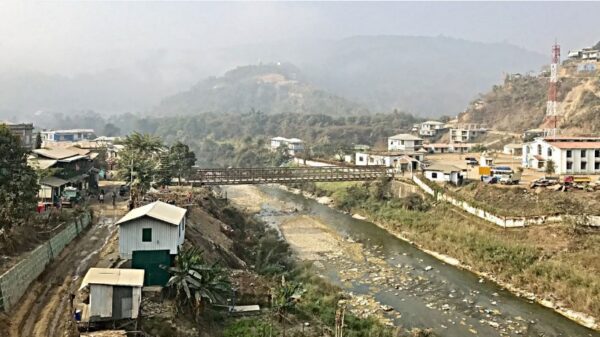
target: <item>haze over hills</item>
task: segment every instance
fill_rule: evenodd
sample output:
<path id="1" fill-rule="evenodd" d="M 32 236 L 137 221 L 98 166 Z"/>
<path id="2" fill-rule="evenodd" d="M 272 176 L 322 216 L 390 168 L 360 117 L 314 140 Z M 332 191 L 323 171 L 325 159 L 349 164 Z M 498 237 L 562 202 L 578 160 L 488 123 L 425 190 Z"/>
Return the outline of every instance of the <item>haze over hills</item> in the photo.
<path id="1" fill-rule="evenodd" d="M 277 113 L 298 113 L 302 114 L 321 113 L 332 115 L 347 115 L 364 114 L 368 112 L 366 108 L 360 105 L 318 89 L 306 83 L 300 70 L 291 64 L 269 64 L 267 65 L 245 66 L 229 71 L 222 77 L 212 77 L 198 83 L 189 90 L 164 99 L 153 111 L 158 115 L 184 115 L 209 112 L 230 113 L 244 113 L 251 110 L 261 111 L 268 114 Z"/>
<path id="2" fill-rule="evenodd" d="M 217 76 L 236 67 L 252 64 L 291 63 L 298 67 L 304 89 L 321 98 L 315 101 L 321 103 L 327 98 L 343 105 L 342 101 L 359 103 L 359 109 L 365 107 L 371 112 L 387 112 L 397 109 L 423 116 L 453 115 L 462 110 L 480 92 L 501 81 L 504 73 L 536 71 L 548 60 L 545 56 L 505 43 L 481 43 L 445 37 L 361 36 L 337 40 L 291 40 L 208 50 L 165 50 L 147 53 L 130 64 L 99 73 L 70 77 L 16 71 L 0 73 L 0 118 L 23 117 L 38 111 L 67 112 L 77 110 L 92 110 L 105 114 L 129 112 L 151 112 L 162 99 L 180 91 L 187 91 L 195 83 L 201 86 L 214 80 L 203 80 L 210 76 Z M 246 112 L 253 108 L 275 112 L 301 112 L 306 106 L 300 106 L 294 111 L 288 101 L 275 100 L 273 105 L 261 101 L 269 92 L 251 91 L 255 89 L 240 83 L 237 91 L 227 92 L 212 98 L 208 107 L 219 108 L 218 100 L 233 100 L 238 111 Z M 169 114 L 185 113 L 170 108 Z M 191 101 L 199 99 L 188 95 L 187 99 Z"/>

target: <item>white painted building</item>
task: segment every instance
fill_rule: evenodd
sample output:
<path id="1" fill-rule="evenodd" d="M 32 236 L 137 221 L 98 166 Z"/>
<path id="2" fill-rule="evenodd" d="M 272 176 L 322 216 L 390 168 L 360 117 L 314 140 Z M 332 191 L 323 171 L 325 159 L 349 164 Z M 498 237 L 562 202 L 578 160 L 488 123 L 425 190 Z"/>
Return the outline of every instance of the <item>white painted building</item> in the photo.
<path id="1" fill-rule="evenodd" d="M 80 290 L 89 287 L 89 304 L 84 304 L 82 308 L 82 322 L 91 322 L 126 319 L 136 319 L 138 318 L 142 297 L 142 289 L 144 281 L 144 270 L 132 269 L 90 268 L 83 279 Z"/>
<path id="2" fill-rule="evenodd" d="M 274 151 L 278 150 L 281 147 L 287 148 L 287 151 L 290 156 L 294 156 L 304 151 L 304 143 L 301 139 L 295 138 L 273 137 L 275 138 L 271 138 L 271 150 Z"/>
<path id="3" fill-rule="evenodd" d="M 438 121 L 427 121 L 420 124 L 418 130 L 419 135 L 422 136 L 428 137 L 432 137 L 436 135 L 438 131 L 444 129 L 444 125 L 446 124 Z"/>
<path id="4" fill-rule="evenodd" d="M 466 153 L 470 151 L 472 147 L 478 145 L 473 143 L 433 143 L 431 144 L 425 144 L 424 147 L 429 153 Z"/>
<path id="5" fill-rule="evenodd" d="M 487 132 L 487 129 L 481 126 L 474 124 L 467 124 L 469 125 L 464 125 L 453 128 L 450 129 L 450 142 L 462 143 L 471 141 Z"/>
<path id="6" fill-rule="evenodd" d="M 550 158 L 554 163 L 556 174 L 600 174 L 600 137 L 548 137 L 544 138 L 540 137 L 531 142 L 523 144 L 523 149 L 522 166 L 540 170 L 545 170 L 546 164 Z"/>
<path id="7" fill-rule="evenodd" d="M 514 156 L 521 156 L 522 154 L 523 144 L 521 143 L 510 143 L 503 146 L 503 153 Z"/>
<path id="8" fill-rule="evenodd" d="M 432 181 L 439 182 L 448 182 L 453 184 L 458 185 L 462 184 L 464 177 L 461 169 L 453 165 L 445 164 L 434 164 L 424 169 L 424 174 L 427 179 Z"/>
<path id="9" fill-rule="evenodd" d="M 388 151 L 417 151 L 422 147 L 423 143 L 423 139 L 410 134 L 398 134 L 388 138 Z"/>
<path id="10" fill-rule="evenodd" d="M 133 209 L 116 223 L 119 227 L 119 251 L 121 258 L 128 259 L 132 259 L 133 251 L 161 251 L 168 250 L 170 255 L 176 255 L 184 241 L 186 226 L 186 220 L 185 215 L 188 210 L 159 201 L 147 205 Z"/>
<path id="11" fill-rule="evenodd" d="M 41 137 L 43 142 L 75 142 L 83 140 L 90 140 L 95 138 L 94 131 L 93 129 L 69 129 L 67 130 L 47 130 L 41 131 Z"/>
<path id="12" fill-rule="evenodd" d="M 420 162 L 422 162 L 424 158 L 424 153 L 420 152 L 390 151 L 369 151 L 365 152 L 357 152 L 355 156 L 355 165 L 360 166 L 384 166 L 409 171 L 414 170 L 418 170 L 420 166 Z"/>

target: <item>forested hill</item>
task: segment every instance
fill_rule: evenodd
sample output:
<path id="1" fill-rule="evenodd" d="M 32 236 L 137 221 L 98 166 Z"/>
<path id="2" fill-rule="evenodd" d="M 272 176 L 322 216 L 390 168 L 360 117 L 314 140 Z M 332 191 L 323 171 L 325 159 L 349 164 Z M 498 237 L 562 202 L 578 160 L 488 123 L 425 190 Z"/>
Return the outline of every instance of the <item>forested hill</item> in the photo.
<path id="1" fill-rule="evenodd" d="M 298 68 L 290 64 L 279 64 L 242 66 L 227 72 L 223 77 L 212 77 L 198 83 L 188 90 L 165 99 L 153 110 L 153 115 L 186 115 L 210 112 L 231 113 L 243 113 L 254 110 L 269 114 L 283 113 L 343 115 L 363 114 L 368 112 L 365 107 L 340 97 L 318 89 L 306 82 Z"/>
<path id="2" fill-rule="evenodd" d="M 141 117 L 129 114 L 105 117 L 96 113 L 88 113 L 77 115 L 55 115 L 44 120 L 40 127 L 57 127 L 69 128 L 78 127 L 93 128 L 100 134 L 112 136 L 126 135 L 134 131 L 153 134 L 162 137 L 168 145 L 178 141 L 186 142 L 195 152 L 198 160 L 197 164 L 204 167 L 251 166 L 269 165 L 264 159 L 270 157 L 268 144 L 271 137 L 280 136 L 291 138 L 295 137 L 303 139 L 314 153 L 332 155 L 355 144 L 373 144 L 386 147 L 386 137 L 409 130 L 413 123 L 424 121 L 409 114 L 399 113 L 377 114 L 358 116 L 334 116 L 319 114 L 267 114 L 260 112 L 240 113 L 209 113 L 186 116 L 160 117 Z"/>

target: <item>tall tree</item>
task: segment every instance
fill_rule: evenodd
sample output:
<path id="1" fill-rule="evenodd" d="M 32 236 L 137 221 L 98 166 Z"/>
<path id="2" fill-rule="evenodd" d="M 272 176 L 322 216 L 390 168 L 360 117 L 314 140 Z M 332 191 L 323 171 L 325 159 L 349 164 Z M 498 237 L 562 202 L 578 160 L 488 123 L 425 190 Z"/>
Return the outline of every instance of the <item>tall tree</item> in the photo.
<path id="1" fill-rule="evenodd" d="M 112 123 L 108 122 L 104 127 L 103 135 L 108 137 L 112 137 L 119 136 L 121 133 L 121 129 Z"/>
<path id="2" fill-rule="evenodd" d="M 0 125 L 0 228 L 9 228 L 15 224 L 23 223 L 27 218 L 33 214 L 37 201 L 37 194 L 39 187 L 37 180 L 37 175 L 32 167 L 27 165 L 27 150 L 21 146 L 18 138 L 12 134 L 10 130 L 4 125 Z"/>
<path id="3" fill-rule="evenodd" d="M 549 159 L 546 161 L 545 172 L 547 175 L 551 175 L 555 173 L 556 167 L 556 166 L 553 160 L 551 159 Z"/>
<path id="4" fill-rule="evenodd" d="M 164 147 L 160 138 L 152 135 L 135 132 L 125 138 L 122 143 L 125 147 L 120 155 L 119 162 L 119 169 L 118 173 L 122 180 L 133 181 L 132 188 L 137 189 L 136 193 L 144 194 L 150 187 L 159 167 L 159 156 Z"/>
<path id="5" fill-rule="evenodd" d="M 42 140 L 41 133 L 38 132 L 36 135 L 35 145 L 35 149 L 40 149 L 42 146 Z"/>
<path id="6" fill-rule="evenodd" d="M 181 185 L 181 181 L 183 177 L 187 177 L 191 172 L 193 166 L 196 162 L 196 157 L 194 152 L 189 149 L 189 146 L 180 142 L 178 142 L 170 147 L 169 152 L 169 162 L 174 176 L 178 177 L 178 184 Z"/>

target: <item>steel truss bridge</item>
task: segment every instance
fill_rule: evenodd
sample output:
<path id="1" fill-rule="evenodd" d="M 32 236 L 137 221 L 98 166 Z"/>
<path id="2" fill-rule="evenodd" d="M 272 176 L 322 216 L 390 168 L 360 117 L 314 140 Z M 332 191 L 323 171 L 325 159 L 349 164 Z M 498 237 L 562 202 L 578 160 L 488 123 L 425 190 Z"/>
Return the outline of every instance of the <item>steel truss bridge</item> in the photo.
<path id="1" fill-rule="evenodd" d="M 196 168 L 187 181 L 195 185 L 230 185 L 253 184 L 266 184 L 277 183 L 281 184 L 311 182 L 362 181 L 370 181 L 378 179 L 382 177 L 392 177 L 393 172 L 384 166 L 355 166 L 351 167 L 343 166 L 325 166 L 321 167 L 275 167 L 253 168 L 234 168 L 212 169 Z"/>

